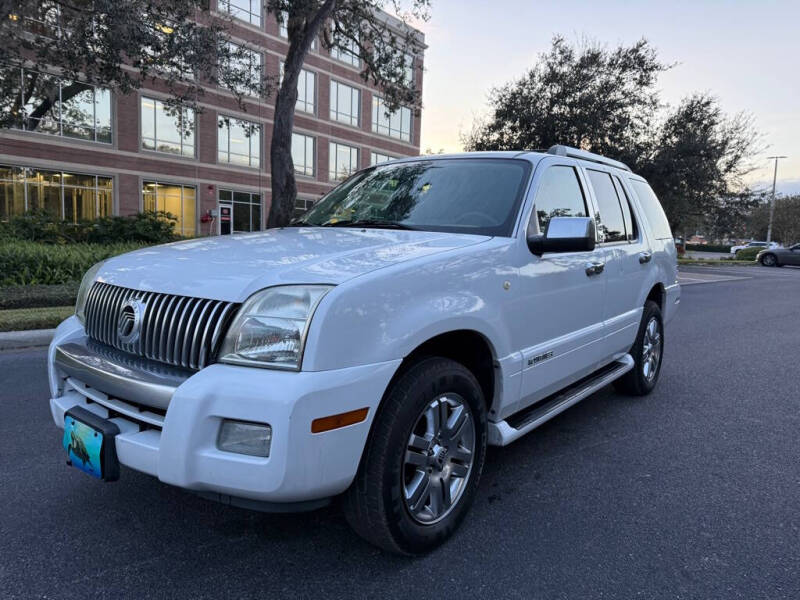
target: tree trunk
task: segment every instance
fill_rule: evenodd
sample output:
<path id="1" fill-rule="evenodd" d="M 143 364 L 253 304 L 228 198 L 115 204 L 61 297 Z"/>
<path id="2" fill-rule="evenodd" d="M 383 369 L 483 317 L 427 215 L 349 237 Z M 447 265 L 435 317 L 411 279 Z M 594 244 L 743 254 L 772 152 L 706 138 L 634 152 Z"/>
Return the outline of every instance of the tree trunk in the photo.
<path id="1" fill-rule="evenodd" d="M 267 224 L 268 228 L 286 226 L 291 220 L 295 205 L 297 190 L 291 151 L 294 114 L 297 97 L 297 81 L 305 58 L 322 25 L 332 13 L 336 5 L 336 0 L 326 0 L 314 15 L 305 19 L 307 26 L 298 30 L 293 19 L 297 17 L 290 14 L 288 24 L 290 45 L 284 65 L 283 79 L 276 98 L 270 155 L 272 199 Z"/>

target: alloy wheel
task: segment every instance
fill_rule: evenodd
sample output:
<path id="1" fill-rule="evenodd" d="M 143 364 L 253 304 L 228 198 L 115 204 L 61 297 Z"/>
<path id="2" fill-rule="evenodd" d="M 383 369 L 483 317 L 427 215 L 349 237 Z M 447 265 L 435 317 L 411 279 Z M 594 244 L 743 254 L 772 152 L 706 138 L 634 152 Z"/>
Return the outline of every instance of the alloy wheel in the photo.
<path id="1" fill-rule="evenodd" d="M 662 352 L 662 339 L 660 323 L 656 317 L 651 317 L 647 324 L 644 333 L 642 348 L 642 372 L 645 379 L 650 382 L 654 379 L 657 374 Z"/>
<path id="2" fill-rule="evenodd" d="M 404 500 L 409 513 L 414 520 L 425 525 L 436 523 L 448 515 L 458 503 L 467 486 L 474 459 L 476 431 L 473 415 L 468 403 L 459 394 L 447 393 L 439 396 L 429 403 L 418 417 L 409 437 L 402 469 Z"/>

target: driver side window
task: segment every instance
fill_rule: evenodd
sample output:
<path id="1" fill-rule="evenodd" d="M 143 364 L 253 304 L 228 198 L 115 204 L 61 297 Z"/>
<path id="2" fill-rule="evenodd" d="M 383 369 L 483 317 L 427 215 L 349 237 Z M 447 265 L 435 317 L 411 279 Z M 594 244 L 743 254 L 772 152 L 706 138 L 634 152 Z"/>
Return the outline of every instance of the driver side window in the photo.
<path id="1" fill-rule="evenodd" d="M 542 177 L 535 197 L 534 211 L 539 233 L 544 233 L 549 220 L 553 217 L 587 217 L 588 213 L 584 194 L 574 166 L 550 166 Z"/>

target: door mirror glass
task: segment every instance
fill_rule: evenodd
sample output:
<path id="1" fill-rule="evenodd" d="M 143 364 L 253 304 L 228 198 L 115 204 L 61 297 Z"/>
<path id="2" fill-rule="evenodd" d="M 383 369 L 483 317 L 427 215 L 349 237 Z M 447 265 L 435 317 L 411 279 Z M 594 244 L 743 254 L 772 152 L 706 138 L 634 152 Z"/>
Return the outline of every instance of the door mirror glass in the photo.
<path id="1" fill-rule="evenodd" d="M 528 235 L 527 241 L 530 251 L 535 255 L 540 256 L 545 253 L 592 251 L 595 247 L 595 227 L 594 220 L 588 217 L 551 217 L 548 223 L 544 234 Z"/>

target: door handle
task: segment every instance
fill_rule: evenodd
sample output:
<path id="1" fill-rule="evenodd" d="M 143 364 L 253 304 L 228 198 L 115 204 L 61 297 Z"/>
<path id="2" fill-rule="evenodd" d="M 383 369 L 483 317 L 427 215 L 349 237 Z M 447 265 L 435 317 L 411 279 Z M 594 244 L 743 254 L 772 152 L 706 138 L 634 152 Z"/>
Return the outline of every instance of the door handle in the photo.
<path id="1" fill-rule="evenodd" d="M 603 272 L 604 270 L 605 263 L 600 261 L 591 261 L 586 263 L 585 268 L 586 275 L 589 276 L 597 275 Z"/>
<path id="2" fill-rule="evenodd" d="M 639 253 L 639 260 L 640 264 L 644 264 L 650 262 L 652 258 L 652 253 L 648 251 L 644 251 Z"/>

